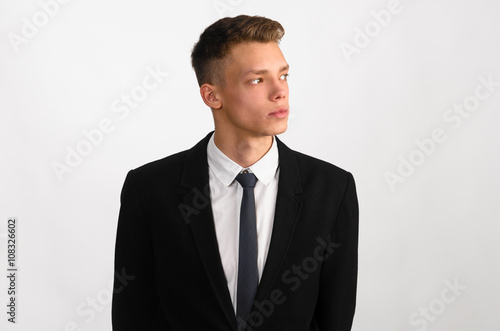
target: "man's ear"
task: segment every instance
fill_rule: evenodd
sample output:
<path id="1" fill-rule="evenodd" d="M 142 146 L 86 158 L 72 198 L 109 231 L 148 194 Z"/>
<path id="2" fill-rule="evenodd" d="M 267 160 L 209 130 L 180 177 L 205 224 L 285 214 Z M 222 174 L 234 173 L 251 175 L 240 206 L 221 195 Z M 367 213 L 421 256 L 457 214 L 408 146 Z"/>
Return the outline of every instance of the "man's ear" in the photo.
<path id="1" fill-rule="evenodd" d="M 218 97 L 218 89 L 216 86 L 206 83 L 200 87 L 200 93 L 203 100 L 206 105 L 212 109 L 219 109 L 222 107 L 222 103 L 220 99 Z"/>

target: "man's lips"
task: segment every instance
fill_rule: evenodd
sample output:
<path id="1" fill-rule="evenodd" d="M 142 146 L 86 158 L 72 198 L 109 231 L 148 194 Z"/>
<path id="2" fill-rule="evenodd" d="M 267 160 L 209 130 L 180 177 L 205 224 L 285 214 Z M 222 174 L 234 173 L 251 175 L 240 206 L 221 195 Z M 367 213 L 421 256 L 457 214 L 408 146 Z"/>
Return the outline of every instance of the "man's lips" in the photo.
<path id="1" fill-rule="evenodd" d="M 274 117 L 277 118 L 283 118 L 288 116 L 288 108 L 284 107 L 281 107 L 279 108 L 273 112 L 268 114 L 268 116 Z"/>

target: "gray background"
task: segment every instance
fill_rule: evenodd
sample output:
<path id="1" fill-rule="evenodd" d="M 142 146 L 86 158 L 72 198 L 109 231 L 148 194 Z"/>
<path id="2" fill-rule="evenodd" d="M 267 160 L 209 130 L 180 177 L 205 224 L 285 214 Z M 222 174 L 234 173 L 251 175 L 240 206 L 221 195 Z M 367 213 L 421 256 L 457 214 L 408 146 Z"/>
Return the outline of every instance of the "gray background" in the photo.
<path id="1" fill-rule="evenodd" d="M 204 28 L 220 17 L 246 14 L 266 16 L 281 21 L 287 32 L 280 46 L 291 67 L 289 80 L 291 113 L 288 131 L 280 137 L 289 147 L 328 161 L 352 172 L 357 182 L 361 216 L 358 302 L 353 330 L 407 330 L 498 331 L 500 264 L 499 186 L 500 26 L 500 2 L 492 0 L 306 1 L 219 0 L 173 1 L 12 1 L 1 0 L 0 5 L 0 185 L 0 264 L 6 273 L 7 217 L 18 216 L 18 324 L 6 322 L 7 277 L 0 277 L 0 330 L 110 330 L 110 289 L 120 189 L 128 169 L 190 147 L 214 127 L 209 109 L 202 102 L 189 60 L 190 50 Z M 146 91 L 140 86 L 151 70 L 163 71 L 158 83 Z M 119 97 L 134 93 L 138 104 L 127 108 Z M 95 130 L 104 119 L 109 129 L 99 137 Z M 79 148 L 87 155 L 67 157 Z M 442 134 L 432 144 L 433 131 Z M 83 132 L 93 132 L 93 142 Z M 487 89 L 482 81 L 495 82 Z M 465 108 L 460 116 L 455 107 Z"/>

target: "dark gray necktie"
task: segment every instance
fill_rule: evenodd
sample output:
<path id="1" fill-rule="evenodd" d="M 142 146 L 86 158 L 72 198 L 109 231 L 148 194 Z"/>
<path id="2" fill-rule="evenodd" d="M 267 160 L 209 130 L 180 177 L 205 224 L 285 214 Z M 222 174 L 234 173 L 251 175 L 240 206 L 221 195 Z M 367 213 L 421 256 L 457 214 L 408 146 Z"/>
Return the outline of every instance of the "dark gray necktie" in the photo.
<path id="1" fill-rule="evenodd" d="M 256 224 L 256 215 L 255 208 L 254 189 L 257 179 L 254 174 L 246 172 L 237 175 L 236 179 L 243 188 L 243 193 L 240 216 L 239 251 L 238 279 L 237 294 L 237 308 L 236 315 L 238 322 L 238 330 L 244 330 L 255 296 L 259 280 L 258 278 L 257 255 L 258 250 Z"/>

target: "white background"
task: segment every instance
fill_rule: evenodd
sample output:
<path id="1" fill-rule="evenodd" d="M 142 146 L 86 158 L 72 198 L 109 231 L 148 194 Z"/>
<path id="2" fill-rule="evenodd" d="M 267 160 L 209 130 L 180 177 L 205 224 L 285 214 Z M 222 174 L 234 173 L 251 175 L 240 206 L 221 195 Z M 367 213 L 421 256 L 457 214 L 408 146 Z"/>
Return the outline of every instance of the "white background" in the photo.
<path id="1" fill-rule="evenodd" d="M 291 114 L 288 131 L 280 137 L 289 147 L 331 162 L 355 174 L 360 204 L 360 252 L 358 302 L 353 331 L 400 330 L 498 331 L 500 260 L 499 146 L 500 66 L 500 2 L 493 0 L 401 0 L 382 27 L 372 13 L 390 8 L 390 0 L 324 1 L 205 0 L 187 1 L 73 1 L 48 8 L 52 15 L 45 14 L 41 4 L 51 2 L 0 0 L 0 241 L 1 276 L 6 272 L 7 217 L 18 217 L 18 288 L 16 325 L 7 322 L 7 278 L 0 277 L 0 330 L 24 330 L 110 330 L 110 289 L 120 191 L 127 171 L 145 163 L 191 147 L 214 127 L 209 109 L 202 103 L 190 61 L 190 51 L 203 29 L 222 16 L 261 15 L 280 21 L 287 31 L 281 45 L 290 67 Z M 139 92 L 149 69 L 169 73 L 127 114 L 115 111 L 122 95 Z M 106 118 L 111 128 L 91 146 L 83 131 L 92 132 Z M 67 165 L 68 151 L 79 149 L 87 154 Z M 460 123 L 452 107 L 469 102 Z M 441 130 L 442 141 L 429 143 L 433 130 Z M 481 86 L 481 79 L 494 81 L 491 91 Z M 350 55 L 341 50 L 348 44 L 358 48 Z M 400 180 L 391 184 L 386 176 L 391 176 Z M 476 89 L 483 100 L 477 102 Z M 36 22 L 35 29 L 25 27 Z"/>

